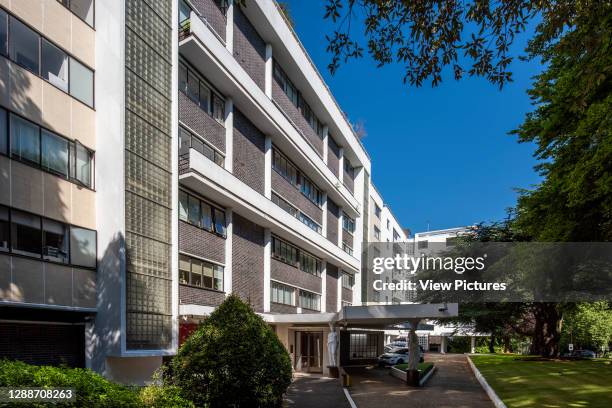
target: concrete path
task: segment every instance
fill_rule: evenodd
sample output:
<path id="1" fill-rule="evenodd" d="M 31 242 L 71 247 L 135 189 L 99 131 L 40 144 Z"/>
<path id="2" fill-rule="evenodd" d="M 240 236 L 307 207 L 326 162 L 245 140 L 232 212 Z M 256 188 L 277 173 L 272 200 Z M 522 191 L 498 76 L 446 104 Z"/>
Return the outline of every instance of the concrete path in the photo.
<path id="1" fill-rule="evenodd" d="M 340 380 L 311 374 L 294 373 L 294 380 L 287 392 L 284 405 L 286 407 L 308 408 L 312 407 L 317 408 L 325 408 L 329 407 L 338 408 L 351 408 L 341 386 Z"/>
<path id="2" fill-rule="evenodd" d="M 427 354 L 424 360 L 433 362 L 437 366 L 437 370 L 425 386 L 420 388 L 409 388 L 405 383 L 389 374 L 389 368 L 372 367 L 368 368 L 347 368 L 352 380 L 351 395 L 358 408 L 394 408 L 399 407 L 430 408 L 493 408 L 492 403 L 477 381 L 468 365 L 466 356 L 461 354 Z"/>

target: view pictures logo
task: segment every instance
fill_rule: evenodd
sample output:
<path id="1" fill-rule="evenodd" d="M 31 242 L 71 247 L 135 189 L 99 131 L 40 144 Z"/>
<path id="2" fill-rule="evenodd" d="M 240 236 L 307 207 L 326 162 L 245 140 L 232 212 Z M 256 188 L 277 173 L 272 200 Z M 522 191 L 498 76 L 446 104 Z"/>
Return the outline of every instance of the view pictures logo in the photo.
<path id="1" fill-rule="evenodd" d="M 384 272 L 393 270 L 406 271 L 413 275 L 420 271 L 453 271 L 458 274 L 462 274 L 466 271 L 476 270 L 480 271 L 484 269 L 485 265 L 486 254 L 480 257 L 435 257 L 427 256 L 423 254 L 419 257 L 412 256 L 405 254 L 397 254 L 393 257 L 377 257 L 373 258 L 373 272 L 378 275 Z"/>

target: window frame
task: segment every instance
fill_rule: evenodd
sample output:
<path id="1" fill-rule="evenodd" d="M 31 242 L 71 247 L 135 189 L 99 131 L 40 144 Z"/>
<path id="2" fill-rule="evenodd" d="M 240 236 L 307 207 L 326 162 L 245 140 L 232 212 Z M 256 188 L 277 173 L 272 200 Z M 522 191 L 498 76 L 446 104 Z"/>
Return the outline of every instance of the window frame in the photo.
<path id="1" fill-rule="evenodd" d="M 224 167 L 226 158 L 224 154 L 209 142 L 194 132 L 189 129 L 185 124 L 179 123 L 179 141 L 181 150 L 184 148 L 182 144 L 182 133 L 186 133 L 189 137 L 189 146 L 185 147 L 188 149 L 192 148 L 212 161 L 221 167 Z M 203 151 L 199 151 L 196 147 L 193 146 L 193 140 L 194 138 L 212 151 L 212 158 L 207 156 Z"/>
<path id="2" fill-rule="evenodd" d="M 179 260 L 178 264 L 179 276 L 179 283 L 180 285 L 192 287 L 205 290 L 209 290 L 222 293 L 225 293 L 225 275 L 224 277 L 225 266 L 221 264 L 213 262 L 209 260 L 194 256 L 184 252 L 179 252 Z M 188 258 L 190 267 L 189 274 L 189 278 L 187 283 L 181 282 L 181 272 L 185 270 L 181 268 L 181 258 Z M 201 267 L 202 267 L 200 275 L 200 285 L 192 283 L 193 265 L 194 260 L 200 263 Z M 205 265 L 211 267 L 212 273 L 212 286 L 210 287 L 204 286 L 205 279 L 204 268 Z M 220 283 L 221 289 L 215 288 L 216 279 L 220 279 Z M 221 271 L 220 278 L 215 277 L 220 268 Z"/>
<path id="3" fill-rule="evenodd" d="M 355 230 L 356 226 L 355 224 L 355 220 L 350 217 L 344 212 L 343 211 L 343 215 L 342 226 L 343 230 L 347 232 L 352 236 L 354 235 Z"/>
<path id="4" fill-rule="evenodd" d="M 313 292 L 302 289 L 298 289 L 298 307 L 309 310 L 320 312 L 321 308 L 321 295 Z M 304 306 L 301 299 L 306 298 L 308 299 L 308 305 Z M 306 307 L 312 305 L 311 303 L 316 300 L 317 303 L 316 308 Z"/>
<path id="5" fill-rule="evenodd" d="M 270 299 L 271 303 L 288 306 L 296 307 L 296 288 L 294 287 L 277 281 L 271 280 L 270 283 Z M 275 287 L 273 286 L 277 286 L 276 291 L 282 290 L 286 292 L 283 293 L 283 301 L 284 299 L 284 293 L 291 291 L 291 303 L 282 302 L 278 301 L 278 295 L 276 296 L 277 300 L 274 300 L 274 291 Z"/>
<path id="6" fill-rule="evenodd" d="M 92 0 L 93 13 L 92 16 L 92 24 L 89 23 L 84 19 L 80 16 L 74 12 L 70 6 L 71 0 L 58 0 L 56 1 L 65 8 L 72 14 L 85 23 L 86 25 L 95 30 L 96 12 L 96 0 Z M 64 4 L 64 1 L 65 1 L 69 4 Z"/>
<path id="7" fill-rule="evenodd" d="M 204 78 L 205 77 L 182 58 L 179 62 L 179 91 L 185 95 L 203 111 L 206 113 L 214 120 L 222 126 L 225 127 L 225 119 L 226 115 L 225 108 L 225 103 L 226 99 L 218 92 L 214 86 Z M 187 90 L 189 84 L 190 76 L 194 77 L 198 84 L 198 93 L 197 98 L 192 97 Z M 209 94 L 206 109 L 203 108 L 200 103 L 200 90 L 203 86 L 207 89 Z M 181 84 L 181 69 L 183 69 L 185 73 L 185 89 L 182 89 Z M 222 110 L 219 116 L 215 109 L 216 105 L 214 101 L 218 99 L 220 101 L 219 108 Z"/>
<path id="8" fill-rule="evenodd" d="M 179 191 L 179 201 L 178 205 L 179 209 L 179 220 L 194 226 L 200 229 L 224 238 L 227 238 L 227 219 L 225 210 L 199 197 L 185 189 L 181 188 Z M 202 226 L 202 207 L 204 204 L 210 208 L 211 220 L 211 228 L 207 229 Z M 197 200 L 199 204 L 198 206 L 199 210 L 198 222 L 194 223 L 190 221 L 190 200 Z M 216 223 L 217 212 L 223 214 L 224 218 L 224 225 L 223 232 L 219 232 Z M 185 219 L 181 215 L 181 196 L 187 196 L 187 213 Z"/>
<path id="9" fill-rule="evenodd" d="M 352 274 L 342 271 L 342 286 L 343 288 L 353 290 L 353 289 L 355 282 L 355 276 Z"/>

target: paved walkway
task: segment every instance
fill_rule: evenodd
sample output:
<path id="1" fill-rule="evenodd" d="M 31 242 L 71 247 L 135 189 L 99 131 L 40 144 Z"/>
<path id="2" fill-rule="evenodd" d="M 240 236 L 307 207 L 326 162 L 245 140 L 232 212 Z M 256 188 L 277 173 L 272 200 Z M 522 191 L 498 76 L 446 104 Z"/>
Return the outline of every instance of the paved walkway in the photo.
<path id="1" fill-rule="evenodd" d="M 310 374 L 294 373 L 294 380 L 287 392 L 284 405 L 286 407 L 308 408 L 312 407 L 317 408 L 326 408 L 330 407 L 337 408 L 351 408 L 345 396 L 339 379 L 334 379 L 317 375 Z"/>
<path id="2" fill-rule="evenodd" d="M 492 403 L 474 376 L 467 362 L 465 355 L 459 354 L 427 354 L 424 360 L 434 362 L 438 369 L 423 388 L 409 388 L 405 383 L 389 374 L 389 368 L 372 367 L 368 368 L 348 368 L 347 370 L 351 375 L 352 380 L 351 395 L 358 408 L 394 408 L 398 407 L 431 408 L 493 408 Z"/>

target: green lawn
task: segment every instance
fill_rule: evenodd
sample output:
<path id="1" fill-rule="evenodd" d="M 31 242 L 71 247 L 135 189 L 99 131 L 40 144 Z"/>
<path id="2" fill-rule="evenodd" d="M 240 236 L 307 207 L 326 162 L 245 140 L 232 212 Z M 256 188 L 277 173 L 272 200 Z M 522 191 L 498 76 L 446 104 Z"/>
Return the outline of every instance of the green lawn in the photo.
<path id="1" fill-rule="evenodd" d="M 536 357 L 532 357 L 513 355 L 478 355 L 471 358 L 489 384 L 509 408 L 528 407 L 596 407 L 608 408 L 612 407 L 612 362 L 608 360 L 555 361 L 541 360 Z"/>

